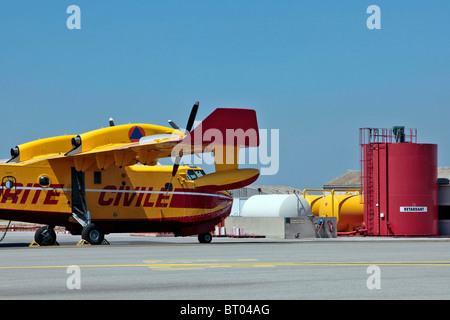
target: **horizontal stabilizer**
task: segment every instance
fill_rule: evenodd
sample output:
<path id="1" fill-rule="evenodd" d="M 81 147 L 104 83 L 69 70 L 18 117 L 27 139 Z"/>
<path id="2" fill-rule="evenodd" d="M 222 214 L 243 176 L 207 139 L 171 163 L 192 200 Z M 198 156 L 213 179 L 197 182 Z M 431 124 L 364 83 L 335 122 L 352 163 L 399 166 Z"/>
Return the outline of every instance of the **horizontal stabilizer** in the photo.
<path id="1" fill-rule="evenodd" d="M 194 185 L 196 189 L 214 190 L 215 191 L 228 190 L 241 188 L 251 184 L 258 178 L 259 174 L 259 170 L 255 169 L 236 169 L 234 170 L 222 171 L 209 174 L 203 176 L 195 180 Z"/>

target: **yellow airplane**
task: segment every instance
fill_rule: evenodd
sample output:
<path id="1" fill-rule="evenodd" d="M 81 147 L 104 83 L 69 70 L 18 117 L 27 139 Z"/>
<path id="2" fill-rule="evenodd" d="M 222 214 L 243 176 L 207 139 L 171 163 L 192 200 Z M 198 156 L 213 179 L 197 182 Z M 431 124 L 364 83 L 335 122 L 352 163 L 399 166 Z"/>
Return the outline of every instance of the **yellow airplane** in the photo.
<path id="1" fill-rule="evenodd" d="M 208 243 L 212 241 L 211 231 L 231 213 L 232 198 L 226 190 L 244 187 L 255 181 L 259 175 L 258 169 L 238 169 L 239 148 L 258 147 L 259 140 L 256 112 L 250 109 L 218 108 L 191 131 L 199 105 L 197 101 L 193 107 L 184 132 L 171 120 L 172 128 L 147 124 L 115 125 L 110 118 L 110 126 L 78 135 L 67 135 L 38 140 L 19 145 L 11 149 L 11 159 L 0 164 L 1 191 L 0 198 L 0 219 L 35 223 L 45 225 L 35 232 L 35 241 L 40 245 L 52 245 L 56 243 L 55 226 L 64 226 L 71 234 L 78 235 L 91 244 L 102 244 L 105 234 L 136 232 L 173 232 L 175 236 L 198 235 L 199 243 Z M 180 165 L 182 155 L 213 152 L 216 172 L 207 174 L 199 167 Z M 174 165 L 159 165 L 158 158 L 174 157 Z"/>

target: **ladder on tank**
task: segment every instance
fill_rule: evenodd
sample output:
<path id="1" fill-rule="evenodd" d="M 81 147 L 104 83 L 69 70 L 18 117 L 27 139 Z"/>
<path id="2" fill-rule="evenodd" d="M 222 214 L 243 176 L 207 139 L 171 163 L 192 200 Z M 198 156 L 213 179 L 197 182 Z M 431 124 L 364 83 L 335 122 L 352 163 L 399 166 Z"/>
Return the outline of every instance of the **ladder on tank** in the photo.
<path id="1" fill-rule="evenodd" d="M 361 181 L 361 186 L 363 191 L 364 213 L 367 232 L 370 235 L 377 235 L 377 223 L 375 215 L 374 202 L 374 194 L 375 194 L 373 173 L 374 171 L 374 146 L 373 142 L 374 137 L 372 134 L 372 129 L 366 128 L 362 128 L 360 131 L 360 159 Z M 374 134 L 377 135 L 378 131 Z"/>

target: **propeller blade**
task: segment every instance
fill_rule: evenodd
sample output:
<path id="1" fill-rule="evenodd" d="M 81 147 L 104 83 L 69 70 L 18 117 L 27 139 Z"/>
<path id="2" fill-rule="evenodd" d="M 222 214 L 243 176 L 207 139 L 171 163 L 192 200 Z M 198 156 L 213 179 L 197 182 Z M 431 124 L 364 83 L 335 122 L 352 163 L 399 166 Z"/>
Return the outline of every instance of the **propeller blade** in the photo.
<path id="1" fill-rule="evenodd" d="M 176 174 L 180 165 L 181 159 L 181 155 L 177 157 L 176 157 L 172 172 L 172 179 Z"/>
<path id="2" fill-rule="evenodd" d="M 179 164 L 174 164 L 172 173 L 172 177 L 174 177 L 176 174 L 178 170 L 179 166 Z"/>
<path id="3" fill-rule="evenodd" d="M 180 130 L 180 128 L 176 125 L 174 121 L 170 120 L 168 120 L 169 123 L 172 127 L 173 128 L 177 130 Z"/>
<path id="4" fill-rule="evenodd" d="M 199 102 L 197 101 L 194 105 L 191 111 L 186 128 L 187 132 L 190 132 L 192 129 L 195 119 L 199 106 Z"/>

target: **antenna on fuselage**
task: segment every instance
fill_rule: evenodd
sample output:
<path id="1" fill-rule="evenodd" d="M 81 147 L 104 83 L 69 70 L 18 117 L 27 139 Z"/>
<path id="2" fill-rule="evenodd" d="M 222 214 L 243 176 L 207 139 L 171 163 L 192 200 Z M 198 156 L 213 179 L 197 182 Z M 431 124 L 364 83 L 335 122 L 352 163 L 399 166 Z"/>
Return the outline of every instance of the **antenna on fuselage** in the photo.
<path id="1" fill-rule="evenodd" d="M 114 120 L 111 116 L 109 119 L 109 123 L 110 127 L 111 127 L 115 126 Z"/>

